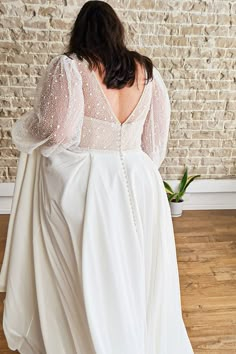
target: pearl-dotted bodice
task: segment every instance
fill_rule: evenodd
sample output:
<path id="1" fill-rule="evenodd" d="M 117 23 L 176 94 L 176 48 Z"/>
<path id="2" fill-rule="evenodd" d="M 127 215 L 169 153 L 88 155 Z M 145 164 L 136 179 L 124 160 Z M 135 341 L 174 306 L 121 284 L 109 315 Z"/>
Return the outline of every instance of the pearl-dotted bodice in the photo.
<path id="1" fill-rule="evenodd" d="M 92 117 L 84 116 L 84 123 L 83 121 L 81 140 L 79 145 L 81 148 L 94 149 L 117 150 L 125 150 L 141 148 L 141 138 L 145 116 L 141 116 L 140 119 L 124 124 L 120 124 L 112 122 L 100 120 Z"/>
<path id="2" fill-rule="evenodd" d="M 78 145 L 82 148 L 92 149 L 123 150 L 141 148 L 141 138 L 144 124 L 147 113 L 150 107 L 151 95 L 151 81 L 146 85 L 136 106 L 124 123 L 121 123 L 114 114 L 110 104 L 103 91 L 100 84 L 97 79 L 95 73 L 90 71 L 86 61 L 81 62 L 77 61 L 79 67 L 79 71 L 82 77 L 82 86 L 85 104 L 84 111 L 84 116 L 82 128 L 80 144 Z"/>
<path id="3" fill-rule="evenodd" d="M 53 58 L 48 65 L 37 86 L 33 109 L 26 113 L 14 123 L 12 130 L 12 139 L 18 149 L 24 152 L 31 153 L 35 148 L 39 148 L 42 155 L 48 157 L 65 149 L 77 151 L 83 149 L 122 150 L 143 149 L 159 167 L 166 154 L 170 117 L 170 102 L 165 84 L 158 70 L 154 66 L 153 73 L 153 80 L 148 82 L 145 86 L 137 104 L 127 119 L 122 124 L 116 117 L 106 96 L 96 76 L 94 71 L 90 71 L 86 60 L 80 61 L 74 53 L 69 57 L 65 55 L 59 55 Z"/>

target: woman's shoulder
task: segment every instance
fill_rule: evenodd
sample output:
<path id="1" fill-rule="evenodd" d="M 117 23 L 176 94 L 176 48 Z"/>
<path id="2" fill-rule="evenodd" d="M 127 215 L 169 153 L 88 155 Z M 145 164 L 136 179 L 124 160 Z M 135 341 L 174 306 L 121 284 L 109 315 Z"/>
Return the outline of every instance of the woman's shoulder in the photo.
<path id="1" fill-rule="evenodd" d="M 58 68 L 62 68 L 67 65 L 69 64 L 70 66 L 70 60 L 66 55 L 62 54 L 58 54 L 50 58 L 46 66 L 45 70 L 48 72 L 53 71 Z"/>
<path id="2" fill-rule="evenodd" d="M 75 60 L 75 56 L 74 54 L 60 53 L 51 58 L 48 63 L 49 66 L 53 64 L 60 64 L 62 65 L 67 64 L 71 65 Z"/>
<path id="3" fill-rule="evenodd" d="M 74 53 L 67 52 L 65 52 L 59 55 L 59 56 L 64 59 L 72 62 L 77 62 L 75 63 L 80 62 L 80 63 L 83 62 L 87 61 L 83 58 L 81 61 L 78 57 L 77 54 L 73 52 Z"/>
<path id="4" fill-rule="evenodd" d="M 42 73 L 42 79 L 40 80 L 54 80 L 55 83 L 67 84 L 70 82 L 74 82 L 72 83 L 79 82 L 80 86 L 81 85 L 82 81 L 82 76 L 77 64 L 76 60 L 74 60 L 73 56 L 68 57 L 70 56 L 65 55 L 65 53 L 60 53 L 62 54 L 58 54 L 51 58 L 45 68 L 43 68 Z"/>
<path id="5" fill-rule="evenodd" d="M 62 53 L 55 56 L 49 61 L 48 66 L 49 68 L 53 66 L 57 66 L 60 67 L 61 70 L 67 71 L 68 68 L 69 70 L 69 72 L 74 71 L 78 74 L 77 75 L 80 73 L 79 65 L 77 65 L 81 63 L 77 57 L 75 53 L 70 54 L 64 53 Z"/>
<path id="6" fill-rule="evenodd" d="M 153 66 L 153 76 L 155 85 L 166 89 L 166 80 L 160 70 L 154 65 Z"/>

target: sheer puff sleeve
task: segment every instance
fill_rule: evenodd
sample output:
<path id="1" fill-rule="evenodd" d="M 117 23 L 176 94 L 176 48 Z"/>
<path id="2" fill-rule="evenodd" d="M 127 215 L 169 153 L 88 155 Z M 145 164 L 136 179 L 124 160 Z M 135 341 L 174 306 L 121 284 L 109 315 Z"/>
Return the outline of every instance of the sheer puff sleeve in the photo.
<path id="1" fill-rule="evenodd" d="M 153 66 L 153 76 L 152 99 L 150 109 L 146 118 L 144 125 L 142 136 L 142 148 L 144 152 L 146 152 L 153 161 L 158 168 L 158 170 L 163 161 L 166 155 L 167 151 L 167 147 L 169 131 L 171 110 L 170 100 L 166 86 L 159 71 Z"/>
<path id="2" fill-rule="evenodd" d="M 82 88 L 82 78 L 75 61 L 62 53 L 52 59 L 46 68 L 37 85 L 34 98 L 34 104 L 32 109 L 24 114 L 14 123 L 11 131 L 12 135 L 12 140 L 18 150 L 31 154 L 34 149 L 39 148 L 42 155 L 47 157 L 64 148 L 68 149 L 73 146 L 79 146 L 84 113 L 84 100 Z"/>

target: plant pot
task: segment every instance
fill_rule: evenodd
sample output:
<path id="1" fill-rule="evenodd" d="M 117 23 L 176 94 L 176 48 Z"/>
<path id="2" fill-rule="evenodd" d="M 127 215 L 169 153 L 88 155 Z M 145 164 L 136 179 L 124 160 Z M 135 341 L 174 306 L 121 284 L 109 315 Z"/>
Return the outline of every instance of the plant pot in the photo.
<path id="1" fill-rule="evenodd" d="M 169 204 L 170 204 L 171 214 L 172 217 L 178 217 L 182 215 L 183 208 L 183 204 L 184 200 L 182 199 L 180 200 L 179 201 L 179 202 L 170 201 Z"/>

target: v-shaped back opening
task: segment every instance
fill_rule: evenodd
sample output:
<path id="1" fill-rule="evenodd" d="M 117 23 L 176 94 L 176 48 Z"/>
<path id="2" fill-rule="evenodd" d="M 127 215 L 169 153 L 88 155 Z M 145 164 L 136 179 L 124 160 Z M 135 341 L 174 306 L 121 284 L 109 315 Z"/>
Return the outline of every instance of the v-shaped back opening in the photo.
<path id="1" fill-rule="evenodd" d="M 96 83 L 100 90 L 109 108 L 110 112 L 116 121 L 121 125 L 122 125 L 128 122 L 135 113 L 141 103 L 141 102 L 146 90 L 147 84 L 144 84 L 144 87 L 141 93 L 135 106 L 130 113 L 123 122 L 121 122 L 114 112 L 114 111 L 109 100 L 102 87 L 97 77 L 95 72 L 92 69 L 92 73 L 95 79 Z M 145 78 L 147 78 L 147 73 L 145 69 Z"/>
<path id="2" fill-rule="evenodd" d="M 147 89 L 148 85 L 146 82 L 144 85 L 144 87 L 141 94 L 140 95 L 136 104 L 130 113 L 126 118 L 125 120 L 121 121 L 119 119 L 116 115 L 108 98 L 102 87 L 101 83 L 100 83 L 94 70 L 91 71 L 89 68 L 89 64 L 87 60 L 83 59 L 84 63 L 85 63 L 87 68 L 90 73 L 92 78 L 94 79 L 95 85 L 96 85 L 104 100 L 115 123 L 122 125 L 128 123 L 135 114 L 141 104 L 143 100 L 143 98 Z M 145 79 L 147 79 L 147 73 L 145 69 Z"/>

